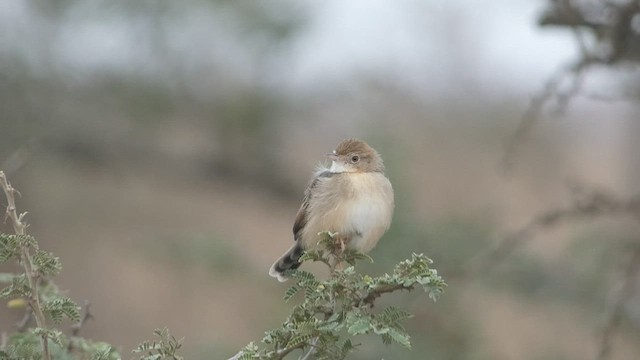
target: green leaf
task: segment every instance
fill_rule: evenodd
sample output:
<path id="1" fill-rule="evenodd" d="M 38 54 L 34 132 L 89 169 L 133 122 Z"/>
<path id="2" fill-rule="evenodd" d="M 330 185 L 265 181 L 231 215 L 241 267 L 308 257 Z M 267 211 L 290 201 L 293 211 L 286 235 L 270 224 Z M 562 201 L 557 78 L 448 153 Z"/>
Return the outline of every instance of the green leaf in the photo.
<path id="1" fill-rule="evenodd" d="M 287 347 L 294 347 L 306 342 L 314 337 L 314 335 L 312 334 L 300 334 L 291 338 L 291 340 L 287 343 Z"/>
<path id="2" fill-rule="evenodd" d="M 0 291 L 0 298 L 6 299 L 10 298 L 21 297 L 29 297 L 31 293 L 31 290 L 28 284 L 25 274 L 21 274 L 19 275 L 15 275 L 11 280 L 11 284 Z"/>
<path id="3" fill-rule="evenodd" d="M 386 334 L 390 331 L 390 328 L 385 326 L 381 327 L 374 327 L 374 333 L 379 335 Z"/>
<path id="4" fill-rule="evenodd" d="M 16 275 L 12 273 L 0 273 L 0 283 L 11 283 L 13 279 Z"/>
<path id="5" fill-rule="evenodd" d="M 300 289 L 298 286 L 292 285 L 294 286 L 289 287 L 285 293 L 284 298 L 284 300 L 288 302 Z"/>
<path id="6" fill-rule="evenodd" d="M 11 235 L 0 233 L 0 264 L 1 264 L 13 258 L 19 258 L 20 250 L 19 243 L 17 239 L 14 235 Z"/>
<path id="7" fill-rule="evenodd" d="M 353 323 L 347 330 L 349 334 L 354 335 L 363 334 L 367 333 L 371 330 L 372 326 L 370 318 L 360 318 L 360 319 Z"/>
<path id="8" fill-rule="evenodd" d="M 56 257 L 51 253 L 41 250 L 37 250 L 33 257 L 34 271 L 35 271 L 45 276 L 54 276 L 60 273 L 62 269 L 62 265 L 58 257 Z"/>
<path id="9" fill-rule="evenodd" d="M 58 323 L 62 320 L 64 316 L 75 322 L 80 321 L 80 307 L 68 297 L 59 297 L 48 300 L 43 303 L 43 312 L 49 316 L 54 322 Z"/>
<path id="10" fill-rule="evenodd" d="M 381 313 L 383 321 L 396 323 L 403 320 L 413 317 L 413 314 L 395 307 L 393 306 L 389 306 Z"/>
<path id="11" fill-rule="evenodd" d="M 29 247 L 38 248 L 38 245 L 34 237 L 30 235 L 24 234 L 20 234 L 22 235 L 12 235 L 14 236 L 18 239 L 20 246 L 25 246 Z"/>
<path id="12" fill-rule="evenodd" d="M 172 336 L 167 328 L 162 329 L 155 329 L 153 332 L 155 336 L 160 338 L 159 341 L 144 341 L 131 351 L 134 353 L 147 353 L 147 356 L 140 356 L 139 360 L 158 360 L 162 359 L 181 360 L 184 358 L 177 355 L 177 351 L 182 347 L 182 340 L 178 340 L 173 336 Z"/>
<path id="13" fill-rule="evenodd" d="M 401 345 L 406 347 L 407 348 L 411 348 L 410 337 L 405 331 L 401 331 L 394 328 L 390 328 L 388 334 L 392 340 Z"/>
<path id="14" fill-rule="evenodd" d="M 311 273 L 307 271 L 301 270 L 295 270 L 290 273 L 290 277 L 297 279 L 301 281 L 311 281 L 315 280 L 315 276 Z"/>
<path id="15" fill-rule="evenodd" d="M 279 352 L 294 347 L 308 347 L 313 340 L 314 348 L 314 358 L 321 360 L 333 360 L 344 359 L 355 347 L 352 342 L 352 336 L 376 332 L 385 344 L 396 343 L 406 347 L 411 347 L 409 335 L 400 323 L 413 316 L 408 312 L 393 306 L 389 306 L 376 314 L 372 314 L 374 302 L 382 295 L 387 296 L 392 292 L 404 290 L 412 290 L 418 285 L 422 286 L 429 295 L 435 297 L 441 293 L 446 285 L 434 269 L 429 268 L 431 260 L 422 254 L 414 254 L 410 258 L 399 263 L 395 266 L 392 273 L 374 277 L 358 273 L 353 265 L 340 269 L 333 269 L 328 280 L 318 280 L 310 271 L 294 270 L 288 274 L 296 280 L 296 284 L 287 289 L 284 295 L 285 301 L 289 301 L 300 292 L 304 292 L 305 296 L 300 303 L 295 305 L 282 326 L 266 332 L 262 340 L 264 348 L 251 343 L 236 356 L 242 359 L 277 359 Z M 301 260 L 322 261 L 326 266 L 336 261 L 355 265 L 358 260 L 371 259 L 365 255 L 349 249 L 344 252 L 334 233 L 320 233 L 320 246 L 305 253 Z"/>
<path id="16" fill-rule="evenodd" d="M 320 249 L 311 249 L 313 250 L 309 250 L 305 251 L 303 255 L 299 258 L 299 262 L 310 261 L 319 261 L 328 260 L 325 255 L 325 254 L 324 250 Z"/>
<path id="17" fill-rule="evenodd" d="M 63 342 L 65 338 L 62 332 L 56 329 L 50 329 L 38 327 L 32 330 L 33 334 L 46 338 L 50 340 L 54 343 L 63 348 Z"/>

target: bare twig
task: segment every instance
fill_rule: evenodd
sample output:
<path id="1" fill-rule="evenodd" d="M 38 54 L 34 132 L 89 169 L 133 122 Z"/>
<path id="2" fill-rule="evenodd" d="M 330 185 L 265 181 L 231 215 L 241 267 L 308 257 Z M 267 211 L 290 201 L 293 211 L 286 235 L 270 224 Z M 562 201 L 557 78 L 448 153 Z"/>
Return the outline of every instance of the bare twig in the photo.
<path id="1" fill-rule="evenodd" d="M 310 348 L 308 352 L 307 353 L 300 356 L 299 359 L 300 360 L 305 360 L 309 359 L 310 356 L 315 353 L 316 349 L 316 346 L 319 339 L 320 338 L 316 337 L 309 343 Z"/>
<path id="2" fill-rule="evenodd" d="M 610 357 L 612 341 L 616 330 L 619 326 L 623 316 L 624 304 L 633 296 L 635 289 L 635 285 L 640 269 L 640 244 L 635 244 L 629 257 L 629 261 L 623 269 L 616 288 L 612 291 L 613 295 L 608 308 L 605 314 L 605 321 L 599 336 L 599 347 L 595 359 L 598 360 L 605 360 Z"/>
<path id="3" fill-rule="evenodd" d="M 38 276 L 33 270 L 32 258 L 30 253 L 29 246 L 23 244 L 21 247 L 21 263 L 24 268 L 26 276 L 28 280 L 30 288 L 30 295 L 28 299 L 29 304 L 35 316 L 36 323 L 39 328 L 46 328 L 46 320 L 41 306 L 38 285 Z M 25 230 L 28 226 L 24 221 L 24 217 L 27 213 L 25 212 L 18 215 L 15 203 L 15 193 L 20 194 L 11 185 L 5 176 L 4 172 L 0 171 L 0 185 L 3 189 L 8 203 L 6 211 L 6 216 L 11 220 L 14 230 L 17 235 L 25 235 Z M 43 359 L 50 360 L 51 358 L 49 351 L 47 335 L 42 333 L 40 340 L 43 351 Z"/>
<path id="4" fill-rule="evenodd" d="M 84 309 L 84 313 L 81 319 L 76 323 L 71 326 L 71 330 L 72 336 L 77 336 L 84 325 L 88 320 L 93 319 L 94 319 L 94 317 L 90 310 L 91 304 L 89 301 L 85 301 Z"/>
<path id="5" fill-rule="evenodd" d="M 33 312 L 30 306 L 25 309 L 25 314 L 24 314 L 22 319 L 15 324 L 16 328 L 18 332 L 22 332 L 26 331 L 26 329 L 29 323 L 33 317 Z"/>
<path id="6" fill-rule="evenodd" d="M 552 227 L 565 222 L 581 220 L 588 218 L 603 216 L 630 215 L 640 218 L 640 194 L 627 200 L 621 200 L 603 192 L 595 191 L 590 193 L 585 193 L 575 200 L 573 205 L 567 208 L 548 211 L 536 217 L 520 229 L 506 236 L 492 248 L 485 252 L 479 254 L 469 262 L 463 273 L 471 275 L 481 273 L 490 269 L 502 261 L 517 248 L 523 245 L 536 235 L 540 230 Z"/>
<path id="7" fill-rule="evenodd" d="M 537 95 L 532 98 L 515 131 L 509 136 L 505 145 L 504 155 L 502 163 L 504 169 L 509 170 L 513 167 L 516 156 L 521 145 L 528 136 L 533 128 L 540 120 L 545 106 L 556 96 L 557 102 L 556 113 L 561 114 L 568 107 L 569 103 L 580 91 L 585 69 L 594 62 L 589 58 L 581 58 L 580 60 L 562 69 L 548 79 L 543 88 Z M 569 81 L 570 85 L 567 90 L 562 91 L 561 86 L 565 81 Z"/>
<path id="8" fill-rule="evenodd" d="M 89 301 L 85 300 L 84 309 L 84 313 L 81 319 L 70 327 L 71 329 L 71 333 L 72 337 L 76 337 L 86 322 L 91 319 L 94 319 L 94 317 L 90 310 L 91 304 Z M 67 350 L 70 354 L 74 349 L 74 342 L 71 338 L 67 347 Z"/>

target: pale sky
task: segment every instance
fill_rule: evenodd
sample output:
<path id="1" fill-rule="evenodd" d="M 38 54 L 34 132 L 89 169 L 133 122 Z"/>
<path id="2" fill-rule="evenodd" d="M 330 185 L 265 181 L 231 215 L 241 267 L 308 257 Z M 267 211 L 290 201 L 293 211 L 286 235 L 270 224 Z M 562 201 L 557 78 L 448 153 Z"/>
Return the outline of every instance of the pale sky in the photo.
<path id="1" fill-rule="evenodd" d="M 535 23 L 545 1 L 517 0 L 348 0 L 300 1 L 309 8 L 309 23 L 290 46 L 282 51 L 274 65 L 275 81 L 285 88 L 302 89 L 326 82 L 340 82 L 352 75 L 382 74 L 424 93 L 446 91 L 450 88 L 464 87 L 466 82 L 487 83 L 499 91 L 503 87 L 509 91 L 536 88 L 559 66 L 571 60 L 576 50 L 569 32 L 558 30 L 541 30 Z M 147 38 L 142 37 L 140 28 L 149 25 L 150 20 L 142 16 L 118 17 L 108 13 L 101 2 L 86 2 L 77 12 L 69 14 L 70 20 L 62 28 L 54 29 L 31 23 L 29 11 L 24 2 L 0 1 L 0 33 L 7 35 L 3 43 L 25 48 L 29 47 L 29 39 L 45 39 L 55 30 L 54 54 L 59 58 L 57 65 L 78 71 L 100 68 L 136 66 L 136 71 L 163 71 L 149 64 Z M 252 65 L 238 55 L 243 49 L 223 35 L 229 22 L 219 13 L 215 15 L 210 8 L 186 7 L 176 6 L 177 26 L 168 33 L 170 51 L 184 55 L 180 61 L 186 67 L 199 62 L 228 61 L 229 68 Z M 36 63 L 50 61 L 37 52 L 29 57 Z M 82 11 L 105 15 L 87 17 Z M 212 39 L 216 40 L 214 49 Z"/>
<path id="2" fill-rule="evenodd" d="M 476 81 L 495 83 L 525 89 L 538 85 L 562 64 L 571 60 L 576 51 L 569 31 L 541 30 L 536 24 L 537 15 L 542 11 L 543 2 L 526 0 L 456 0 L 442 1 L 328 0 L 316 4 L 313 19 L 307 32 L 294 47 L 291 70 L 293 83 L 300 85 L 330 79 L 340 79 L 350 72 L 378 71 L 396 75 L 417 88 L 446 88 L 454 78 L 468 77 Z"/>

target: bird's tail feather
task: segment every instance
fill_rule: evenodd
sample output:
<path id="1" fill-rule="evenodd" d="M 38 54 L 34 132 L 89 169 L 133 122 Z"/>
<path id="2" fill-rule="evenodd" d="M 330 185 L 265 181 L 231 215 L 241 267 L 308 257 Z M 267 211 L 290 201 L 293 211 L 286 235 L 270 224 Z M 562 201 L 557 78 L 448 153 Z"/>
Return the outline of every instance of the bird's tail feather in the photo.
<path id="1" fill-rule="evenodd" d="M 297 269 L 300 265 L 299 260 L 304 251 L 300 243 L 301 242 L 297 242 L 272 265 L 269 271 L 269 275 L 277 279 L 281 282 L 288 280 L 287 276 L 285 275 L 285 271 Z"/>

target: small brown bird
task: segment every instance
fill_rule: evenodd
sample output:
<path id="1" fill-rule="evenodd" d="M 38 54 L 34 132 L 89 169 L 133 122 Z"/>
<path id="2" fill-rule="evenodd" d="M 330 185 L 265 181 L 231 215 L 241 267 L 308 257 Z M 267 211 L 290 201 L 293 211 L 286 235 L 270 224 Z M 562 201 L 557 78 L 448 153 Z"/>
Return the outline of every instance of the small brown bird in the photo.
<path id="1" fill-rule="evenodd" d="M 348 139 L 341 142 L 335 150 L 326 156 L 332 161 L 331 168 L 320 167 L 305 192 L 302 204 L 297 214 L 293 228 L 295 244 L 271 266 L 269 274 L 282 282 L 288 280 L 284 274 L 287 270 L 299 268 L 300 264 L 299 259 L 305 251 L 316 246 L 320 238 L 318 234 L 324 231 L 336 232 L 346 246 L 365 253 L 374 248 L 380 238 L 390 226 L 394 207 L 394 198 L 392 186 L 384 173 L 384 165 L 381 157 L 374 149 L 364 142 L 356 139 Z"/>

